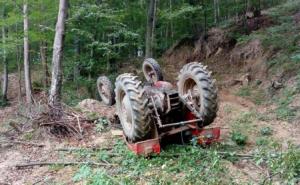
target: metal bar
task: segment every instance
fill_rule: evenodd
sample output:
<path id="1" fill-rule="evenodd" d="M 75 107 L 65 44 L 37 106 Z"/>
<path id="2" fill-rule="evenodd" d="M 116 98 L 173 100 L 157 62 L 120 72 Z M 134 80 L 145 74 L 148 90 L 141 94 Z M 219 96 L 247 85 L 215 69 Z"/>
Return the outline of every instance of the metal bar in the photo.
<path id="1" fill-rule="evenodd" d="M 183 121 L 175 123 L 165 124 L 166 125 L 161 125 L 160 128 L 170 127 L 173 126 L 184 125 L 190 123 L 199 122 L 197 121 L 202 121 L 202 119 L 194 119 L 196 120 Z"/>
<path id="2" fill-rule="evenodd" d="M 151 95 L 151 100 L 153 105 L 156 116 L 157 122 L 159 126 L 159 127 L 163 127 L 162 126 L 161 120 L 156 107 L 155 104 L 153 97 Z"/>
<path id="3" fill-rule="evenodd" d="M 186 98 L 184 98 L 180 96 L 181 97 L 179 97 L 181 101 L 194 115 L 199 118 L 200 117 L 201 117 L 199 113 L 196 111 L 195 110 L 191 105 L 189 105 L 185 99 Z"/>

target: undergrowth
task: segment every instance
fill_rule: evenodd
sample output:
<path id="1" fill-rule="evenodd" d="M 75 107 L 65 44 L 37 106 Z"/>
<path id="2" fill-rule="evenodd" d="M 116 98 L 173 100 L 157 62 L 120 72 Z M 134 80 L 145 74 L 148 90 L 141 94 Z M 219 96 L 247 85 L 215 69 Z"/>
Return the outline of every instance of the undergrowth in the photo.
<path id="1" fill-rule="evenodd" d="M 261 105 L 262 104 L 267 103 L 267 96 L 264 90 L 261 89 L 256 86 L 244 86 L 240 88 L 236 94 L 238 96 L 244 97 L 250 100 L 257 105 Z"/>
<path id="2" fill-rule="evenodd" d="M 109 184 L 122 184 L 126 185 L 135 184 L 154 184 L 152 185 L 163 184 L 235 184 L 234 179 L 235 177 L 229 174 L 225 161 L 235 163 L 243 159 L 235 155 L 240 152 L 240 148 L 236 148 L 229 145 L 223 144 L 215 145 L 207 148 L 203 148 L 198 146 L 186 145 L 171 145 L 166 147 L 160 155 L 146 158 L 137 156 L 129 151 L 123 141 L 118 140 L 111 151 L 105 150 L 96 151 L 84 150 L 76 153 L 79 158 L 89 160 L 105 162 L 116 165 L 112 167 L 102 168 L 95 168 L 85 165 L 79 167 L 72 180 L 75 183 L 96 185 Z M 299 149 L 291 145 L 287 150 L 283 152 L 279 144 L 269 140 L 263 144 L 259 145 L 257 149 L 253 151 L 253 158 L 248 159 L 265 169 L 270 171 L 272 175 L 276 175 L 276 182 L 291 184 L 295 184 L 299 180 L 300 160 Z M 265 178 L 256 180 L 261 182 L 265 181 Z"/>

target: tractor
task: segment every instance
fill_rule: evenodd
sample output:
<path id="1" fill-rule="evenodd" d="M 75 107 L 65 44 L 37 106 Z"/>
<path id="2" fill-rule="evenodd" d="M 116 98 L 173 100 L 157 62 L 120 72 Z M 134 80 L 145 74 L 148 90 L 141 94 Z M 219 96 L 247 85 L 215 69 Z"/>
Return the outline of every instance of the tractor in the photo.
<path id="1" fill-rule="evenodd" d="M 217 94 L 217 89 L 215 83 L 211 76 L 211 72 L 207 71 L 206 67 L 197 62 L 188 63 L 180 70 L 176 86 L 164 80 L 163 74 L 159 64 L 153 58 L 148 58 L 143 61 L 142 69 L 146 80 L 144 83 L 140 81 L 138 76 L 128 73 L 119 75 L 116 79 L 114 87 L 110 80 L 105 76 L 100 76 L 97 81 L 97 88 L 102 101 L 107 105 L 111 106 L 116 104 L 116 114 L 122 126 L 124 138 L 129 148 L 138 155 L 149 155 L 153 153 L 160 153 L 162 143 L 177 142 L 185 143 L 193 139 L 200 144 L 208 144 L 218 141 L 220 136 L 220 128 L 204 128 L 213 122 L 217 114 L 218 109 Z"/>

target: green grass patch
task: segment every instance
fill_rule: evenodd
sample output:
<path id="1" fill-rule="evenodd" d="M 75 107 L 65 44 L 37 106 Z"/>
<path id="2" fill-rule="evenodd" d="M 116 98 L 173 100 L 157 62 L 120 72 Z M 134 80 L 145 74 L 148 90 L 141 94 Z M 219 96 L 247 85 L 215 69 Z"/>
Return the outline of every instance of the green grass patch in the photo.
<path id="1" fill-rule="evenodd" d="M 291 121 L 295 118 L 297 110 L 290 107 L 289 104 L 293 101 L 296 91 L 291 90 L 287 89 L 285 89 L 283 94 L 282 97 L 277 100 L 277 98 L 275 101 L 278 106 L 275 111 L 275 113 L 277 117 L 277 119 L 285 121 Z"/>
<path id="2" fill-rule="evenodd" d="M 259 87 L 247 86 L 243 86 L 237 91 L 236 95 L 239 96 L 246 98 L 250 100 L 257 105 L 260 105 L 266 103 L 267 98 L 266 94 L 263 90 L 258 88 Z"/>
<path id="3" fill-rule="evenodd" d="M 277 182 L 280 182 L 280 184 L 297 184 L 298 181 L 299 183 L 300 175 L 300 151 L 299 147 L 290 144 L 286 150 L 282 149 L 281 145 L 273 141 L 269 141 L 271 142 L 265 143 L 266 144 L 260 146 L 256 151 L 255 158 L 256 164 L 266 166 L 270 171 L 272 175 L 273 173 L 273 178 L 269 181 L 265 182 L 272 184 L 272 179 L 276 179 Z"/>

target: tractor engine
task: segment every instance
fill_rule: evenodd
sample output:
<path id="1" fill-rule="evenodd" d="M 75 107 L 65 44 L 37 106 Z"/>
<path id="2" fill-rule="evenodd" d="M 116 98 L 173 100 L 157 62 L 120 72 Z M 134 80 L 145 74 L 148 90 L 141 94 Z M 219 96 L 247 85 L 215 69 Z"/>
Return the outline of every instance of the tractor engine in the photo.
<path id="1" fill-rule="evenodd" d="M 144 88 L 146 93 L 150 100 L 150 104 L 157 113 L 161 116 L 177 110 L 181 107 L 181 103 L 180 101 L 178 92 L 176 91 L 171 83 L 164 81 L 158 81 L 150 85 L 146 85 Z"/>

